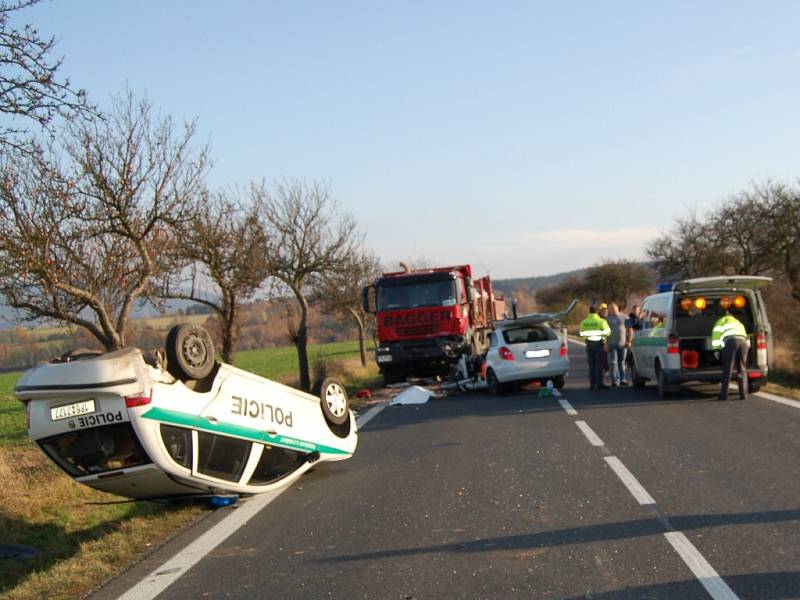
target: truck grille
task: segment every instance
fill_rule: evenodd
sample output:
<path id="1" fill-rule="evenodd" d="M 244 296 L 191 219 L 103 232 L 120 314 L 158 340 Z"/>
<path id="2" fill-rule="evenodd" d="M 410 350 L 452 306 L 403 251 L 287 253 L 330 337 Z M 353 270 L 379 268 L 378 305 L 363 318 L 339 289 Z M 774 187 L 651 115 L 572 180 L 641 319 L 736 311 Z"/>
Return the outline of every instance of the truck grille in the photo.
<path id="1" fill-rule="evenodd" d="M 437 332 L 440 325 L 435 323 L 433 324 L 421 324 L 398 326 L 395 328 L 398 335 L 403 336 L 415 336 L 433 334 Z"/>

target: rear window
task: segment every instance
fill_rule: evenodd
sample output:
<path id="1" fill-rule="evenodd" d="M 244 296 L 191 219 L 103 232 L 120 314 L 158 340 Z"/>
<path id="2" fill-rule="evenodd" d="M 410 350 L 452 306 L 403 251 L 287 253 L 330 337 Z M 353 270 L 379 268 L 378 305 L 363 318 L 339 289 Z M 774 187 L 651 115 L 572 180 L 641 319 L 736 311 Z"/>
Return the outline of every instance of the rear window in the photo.
<path id="1" fill-rule="evenodd" d="M 53 460 L 71 476 L 78 477 L 147 464 L 151 462 L 138 440 L 129 422 L 116 424 L 66 433 L 40 440 L 41 447 Z"/>
<path id="2" fill-rule="evenodd" d="M 506 343 L 511 344 L 540 342 L 557 339 L 556 333 L 549 327 L 542 325 L 526 326 L 508 329 L 504 329 L 502 333 Z"/>
<path id="3" fill-rule="evenodd" d="M 677 297 L 675 302 L 676 332 L 679 337 L 710 337 L 714 324 L 725 312 L 723 305 L 722 296 L 716 297 L 693 294 Z M 742 307 L 729 306 L 730 314 L 742 322 L 747 332 L 752 333 L 754 329 L 753 309 L 750 296 L 745 295 L 746 304 Z M 733 295 L 725 297 L 730 299 Z M 698 298 L 703 301 L 697 302 Z"/>

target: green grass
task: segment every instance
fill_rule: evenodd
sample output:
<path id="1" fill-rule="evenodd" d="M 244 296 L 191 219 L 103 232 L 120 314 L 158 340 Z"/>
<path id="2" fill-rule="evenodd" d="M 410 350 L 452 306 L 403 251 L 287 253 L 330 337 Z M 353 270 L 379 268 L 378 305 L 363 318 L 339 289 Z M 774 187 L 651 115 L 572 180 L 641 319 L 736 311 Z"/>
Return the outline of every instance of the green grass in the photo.
<path id="1" fill-rule="evenodd" d="M 23 405 L 13 397 L 13 388 L 21 376 L 22 372 L 0 373 L 0 446 L 17 444 L 27 440 L 26 427 L 26 415 Z"/>
<path id="2" fill-rule="evenodd" d="M 285 347 L 237 352 L 235 356 L 235 366 L 270 379 L 280 379 L 292 374 L 297 374 L 299 366 L 296 347 Z M 355 341 L 346 341 L 308 347 L 309 364 L 312 371 L 317 357 L 322 357 L 326 359 L 342 359 L 357 356 L 359 344 Z"/>

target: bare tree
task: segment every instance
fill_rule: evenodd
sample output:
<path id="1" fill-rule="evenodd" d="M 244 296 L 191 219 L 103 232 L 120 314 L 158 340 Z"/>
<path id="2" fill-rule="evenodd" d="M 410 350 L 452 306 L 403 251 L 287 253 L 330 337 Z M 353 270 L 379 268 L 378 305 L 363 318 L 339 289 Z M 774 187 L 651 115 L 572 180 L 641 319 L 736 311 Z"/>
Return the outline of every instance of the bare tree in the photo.
<path id="1" fill-rule="evenodd" d="M 219 318 L 222 347 L 221 353 L 224 361 L 233 364 L 236 345 L 240 327 L 239 314 L 241 302 L 252 296 L 268 276 L 267 247 L 267 234 L 259 216 L 262 207 L 258 201 L 246 204 L 234 198 L 232 193 L 203 193 L 192 217 L 183 229 L 176 243 L 180 255 L 186 262 L 164 279 L 163 297 L 192 300 L 212 308 Z M 203 281 L 209 281 L 215 289 L 211 294 L 203 292 Z"/>
<path id="2" fill-rule="evenodd" d="M 626 306 L 631 295 L 648 293 L 653 287 L 654 281 L 653 273 L 647 265 L 637 262 L 625 260 L 603 262 L 587 269 L 583 279 L 584 293 L 590 295 L 592 301 L 601 300 L 609 302 L 615 302 L 622 307 Z"/>
<path id="3" fill-rule="evenodd" d="M 14 12 L 39 3 L 40 0 L 0 0 L 0 112 L 6 116 L 11 123 L 0 126 L 0 144 L 22 147 L 25 143 L 18 140 L 17 135 L 26 131 L 20 121 L 33 122 L 45 128 L 49 127 L 56 116 L 72 116 L 91 111 L 86 102 L 86 92 L 73 89 L 68 79 L 59 79 L 57 75 L 64 59 L 52 57 L 55 44 L 54 38 L 43 38 L 32 25 L 27 24 L 20 29 L 13 28 L 9 22 Z"/>
<path id="4" fill-rule="evenodd" d="M 348 259 L 360 244 L 362 236 L 358 233 L 354 219 L 347 213 L 341 212 L 331 196 L 328 186 L 317 182 L 287 181 L 275 185 L 273 193 L 269 193 L 263 185 L 257 192 L 265 201 L 264 217 L 269 239 L 268 261 L 270 273 L 290 291 L 298 303 L 299 320 L 295 329 L 294 341 L 298 354 L 301 389 L 310 390 L 309 366 L 307 353 L 309 304 L 313 285 L 322 275 L 340 270 L 346 266 Z"/>
<path id="5" fill-rule="evenodd" d="M 792 188 L 778 184 L 770 184 L 764 202 L 767 214 L 767 229 L 766 244 L 771 254 L 773 267 L 776 273 L 785 276 L 790 287 L 790 292 L 793 299 L 800 303 L 800 186 Z"/>
<path id="6" fill-rule="evenodd" d="M 724 247 L 719 246 L 719 237 L 710 223 L 703 221 L 694 214 L 686 218 L 679 219 L 673 229 L 650 243 L 646 250 L 647 255 L 652 261 L 654 268 L 661 276 L 666 278 L 695 277 L 723 273 L 730 261 L 730 257 L 726 255 Z"/>
<path id="7" fill-rule="evenodd" d="M 366 351 L 366 333 L 368 321 L 370 315 L 364 311 L 361 301 L 361 290 L 382 274 L 382 267 L 378 258 L 370 252 L 361 250 L 347 257 L 342 267 L 338 269 L 333 269 L 323 273 L 317 293 L 325 311 L 333 313 L 343 314 L 352 319 L 358 330 L 358 334 L 360 357 L 362 366 L 366 366 L 367 362 Z"/>
<path id="8" fill-rule="evenodd" d="M 0 157 L 0 290 L 9 305 L 22 311 L 22 320 L 46 319 L 85 327 L 108 351 L 124 347 L 130 311 L 136 299 L 153 297 L 152 280 L 173 266 L 176 257 L 174 227 L 189 218 L 194 196 L 200 191 L 207 166 L 207 148 L 193 148 L 194 124 L 186 124 L 182 132 L 176 134 L 171 118 L 158 118 L 147 100 L 136 100 L 130 92 L 117 97 L 109 114 L 103 118 L 77 122 L 64 133 L 63 146 L 24 152 L 8 148 Z"/>

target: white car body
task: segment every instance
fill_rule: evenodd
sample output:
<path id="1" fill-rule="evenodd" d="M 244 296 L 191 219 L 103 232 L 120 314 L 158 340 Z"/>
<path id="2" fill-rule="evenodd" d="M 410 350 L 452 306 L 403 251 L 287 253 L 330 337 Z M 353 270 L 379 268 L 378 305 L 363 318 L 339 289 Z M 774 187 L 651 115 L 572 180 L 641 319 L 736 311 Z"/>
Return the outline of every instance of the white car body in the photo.
<path id="1" fill-rule="evenodd" d="M 354 415 L 342 405 L 344 425 L 332 426 L 323 415 L 320 398 L 220 362 L 207 380 L 182 382 L 161 367 L 146 363 L 140 350 L 129 348 L 119 351 L 66 362 L 51 362 L 26 371 L 14 392 L 27 406 L 30 437 L 48 456 L 78 482 L 122 496 L 141 499 L 221 494 L 254 494 L 282 486 L 297 478 L 316 462 L 348 459 L 354 452 L 358 441 Z"/>
<path id="2" fill-rule="evenodd" d="M 486 379 L 491 391 L 496 392 L 509 384 L 523 384 L 537 381 L 545 385 L 550 379 L 555 387 L 563 387 L 565 379 L 570 367 L 566 329 L 557 325 L 575 306 L 574 301 L 567 309 L 559 313 L 536 313 L 495 322 L 493 331 L 490 337 L 490 346 L 486 355 Z"/>

